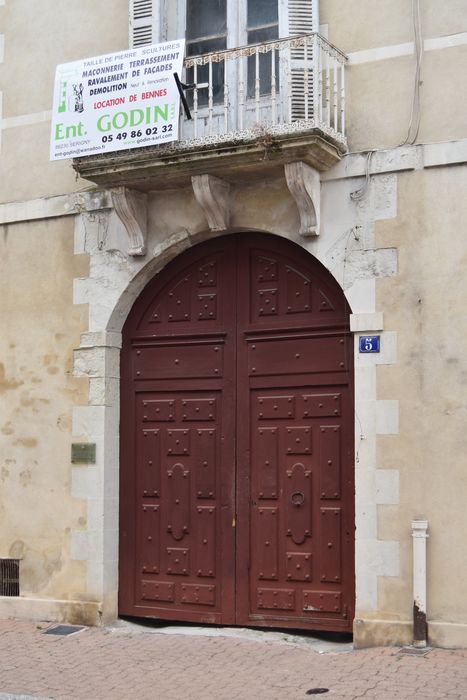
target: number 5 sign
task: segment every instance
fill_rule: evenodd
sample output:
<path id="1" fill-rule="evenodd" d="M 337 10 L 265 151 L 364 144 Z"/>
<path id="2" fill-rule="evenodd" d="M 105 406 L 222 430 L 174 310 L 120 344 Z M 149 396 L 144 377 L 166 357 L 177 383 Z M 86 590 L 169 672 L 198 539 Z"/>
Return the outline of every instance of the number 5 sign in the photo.
<path id="1" fill-rule="evenodd" d="M 359 353 L 380 353 L 380 336 L 359 336 Z"/>

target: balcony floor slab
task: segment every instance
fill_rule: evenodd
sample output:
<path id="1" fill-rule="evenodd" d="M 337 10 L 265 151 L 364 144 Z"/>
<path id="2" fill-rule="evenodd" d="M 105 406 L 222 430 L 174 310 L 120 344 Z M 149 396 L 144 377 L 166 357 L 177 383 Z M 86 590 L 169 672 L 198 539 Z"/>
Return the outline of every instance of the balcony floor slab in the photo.
<path id="1" fill-rule="evenodd" d="M 155 146 L 94 156 L 86 156 L 73 160 L 73 167 L 80 176 L 104 187 L 127 186 L 144 191 L 170 189 L 190 185 L 192 175 L 212 174 L 231 182 L 260 179 L 278 172 L 287 163 L 302 161 L 319 171 L 327 170 L 337 163 L 346 151 L 346 145 L 341 137 L 328 134 L 320 128 L 314 127 L 289 133 L 281 133 L 274 129 L 227 135 L 221 140 L 217 135 L 210 141 L 205 139 L 201 142 L 180 142 L 170 147 Z"/>

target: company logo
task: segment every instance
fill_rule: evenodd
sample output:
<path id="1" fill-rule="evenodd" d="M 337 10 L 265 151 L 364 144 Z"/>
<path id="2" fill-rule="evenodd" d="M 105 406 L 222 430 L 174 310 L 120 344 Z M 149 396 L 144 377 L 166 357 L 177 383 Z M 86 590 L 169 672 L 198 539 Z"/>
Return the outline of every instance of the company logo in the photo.
<path id="1" fill-rule="evenodd" d="M 81 82 L 79 85 L 73 83 L 74 101 L 74 111 L 80 113 L 84 112 L 83 95 L 83 86 Z"/>

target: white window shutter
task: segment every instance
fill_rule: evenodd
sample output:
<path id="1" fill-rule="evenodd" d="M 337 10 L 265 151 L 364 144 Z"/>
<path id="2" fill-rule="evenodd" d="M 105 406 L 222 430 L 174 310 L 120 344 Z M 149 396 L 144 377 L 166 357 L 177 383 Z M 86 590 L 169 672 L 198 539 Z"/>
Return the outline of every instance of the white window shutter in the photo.
<path id="1" fill-rule="evenodd" d="M 289 36 L 295 36 L 319 31 L 318 6 L 318 0 L 288 0 L 288 12 Z"/>
<path id="2" fill-rule="evenodd" d="M 157 42 L 158 38 L 156 34 L 158 22 L 156 22 L 157 14 L 157 0 L 130 0 L 129 5 L 129 42 L 130 48 L 137 47 Z"/>
<path id="3" fill-rule="evenodd" d="M 311 44 L 307 49 L 307 64 L 309 69 L 308 90 L 308 98 L 305 97 L 305 72 L 304 68 L 305 54 L 305 47 L 292 48 L 290 52 L 290 60 L 292 103 L 292 121 L 308 118 L 313 118 L 314 91 L 313 76 L 313 66 L 314 58 Z M 288 0 L 287 4 L 288 14 L 288 36 L 298 36 L 319 31 L 319 0 Z M 308 101 L 308 110 L 305 109 L 305 101 Z"/>

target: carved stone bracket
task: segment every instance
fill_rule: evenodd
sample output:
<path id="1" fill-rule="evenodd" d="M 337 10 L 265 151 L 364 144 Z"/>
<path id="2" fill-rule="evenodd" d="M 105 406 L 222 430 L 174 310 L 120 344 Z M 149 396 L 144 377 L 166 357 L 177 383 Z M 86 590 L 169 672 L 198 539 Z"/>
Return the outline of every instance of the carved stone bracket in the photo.
<path id="1" fill-rule="evenodd" d="M 119 187 L 112 190 L 112 200 L 116 213 L 123 224 L 128 235 L 130 243 L 128 254 L 132 256 L 144 256 L 146 252 L 147 226 L 147 194 L 124 187 Z"/>
<path id="2" fill-rule="evenodd" d="M 315 236 L 319 235 L 320 223 L 320 177 L 319 172 L 302 161 L 285 164 L 285 175 L 288 188 L 294 199 L 298 208 L 300 217 L 300 234 L 303 236 Z"/>
<path id="3" fill-rule="evenodd" d="M 217 177 L 207 174 L 191 176 L 192 184 L 195 197 L 198 203 L 201 207 L 207 220 L 209 227 L 212 231 L 223 231 L 227 229 L 229 225 L 230 215 L 229 194 L 230 188 L 230 184 Z"/>

